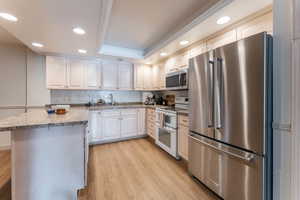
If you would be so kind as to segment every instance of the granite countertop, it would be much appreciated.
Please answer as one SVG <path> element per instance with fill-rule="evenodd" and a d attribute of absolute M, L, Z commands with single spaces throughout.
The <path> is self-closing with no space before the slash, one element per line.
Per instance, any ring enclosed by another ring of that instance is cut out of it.
<path fill-rule="evenodd" d="M 20 128 L 28 128 L 48 126 L 59 126 L 79 124 L 87 124 L 88 120 L 89 113 L 87 109 L 71 109 L 70 111 L 63 115 L 50 114 L 50 116 L 46 111 L 46 109 L 32 109 L 34 110 L 30 110 L 26 113 L 19 114 L 19 115 L 0 120 L 0 131 L 8 131 Z"/>
<path fill-rule="evenodd" d="M 89 111 L 105 110 L 112 109 L 119 109 L 142 108 L 165 108 L 169 106 L 155 105 L 146 105 L 139 103 L 129 103 L 127 104 L 109 105 L 105 105 L 85 106 L 84 104 L 72 105 L 70 111 L 63 115 L 49 114 L 47 113 L 45 108 L 31 109 L 26 113 L 23 113 L 15 116 L 0 120 L 0 131 L 8 131 L 13 130 L 19 128 L 26 128 L 46 126 L 58 126 L 78 124 L 87 124 L 89 116 Z M 188 115 L 188 110 L 179 110 L 178 114 Z"/>

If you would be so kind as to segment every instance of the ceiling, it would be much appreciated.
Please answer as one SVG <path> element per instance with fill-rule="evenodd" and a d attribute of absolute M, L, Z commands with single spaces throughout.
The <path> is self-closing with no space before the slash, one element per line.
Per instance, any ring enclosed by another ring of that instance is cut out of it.
<path fill-rule="evenodd" d="M 272 3 L 272 0 L 159 0 L 49 0 L 1 0 L 0 12 L 6 12 L 18 17 L 18 22 L 9 22 L 0 18 L 0 26 L 5 29 L 0 29 L 0 42 L 14 43 L 19 41 L 29 47 L 34 51 L 46 54 L 80 55 L 77 49 L 87 49 L 87 56 L 100 56 L 99 51 L 103 55 L 122 57 L 142 60 L 145 58 L 152 60 L 159 59 L 159 54 L 162 50 L 166 50 L 171 53 L 178 50 L 182 47 L 177 44 L 180 39 L 185 38 L 192 42 L 198 40 L 207 35 L 224 27 L 216 26 L 215 19 L 223 14 L 230 14 L 233 18 L 232 23 Z M 81 27 L 86 31 L 86 35 L 77 35 L 72 32 L 72 29 L 77 26 Z M 42 43 L 45 47 L 39 48 L 31 46 L 32 42 Z"/>
<path fill-rule="evenodd" d="M 166 36 L 166 35 L 179 29 L 194 18 L 199 15 L 214 4 L 220 0 L 149 0 L 114 0 L 113 7 L 111 13 L 110 21 L 104 43 L 110 45 L 142 50 L 144 50 L 154 45 Z"/>
<path fill-rule="evenodd" d="M 18 45 L 22 45 L 22 42 L 21 42 L 17 39 L 11 34 L 6 30 L 4 28 L 0 27 L 0 44 Z"/>

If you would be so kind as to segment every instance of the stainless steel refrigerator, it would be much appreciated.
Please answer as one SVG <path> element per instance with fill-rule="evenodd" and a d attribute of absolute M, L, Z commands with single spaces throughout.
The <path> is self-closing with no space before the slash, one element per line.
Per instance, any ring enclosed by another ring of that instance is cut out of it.
<path fill-rule="evenodd" d="M 190 59 L 189 80 L 190 115 L 189 156 L 189 173 L 225 200 L 272 200 L 272 194 L 272 84 L 272 37 L 263 32 L 253 36 L 219 48 Z"/>

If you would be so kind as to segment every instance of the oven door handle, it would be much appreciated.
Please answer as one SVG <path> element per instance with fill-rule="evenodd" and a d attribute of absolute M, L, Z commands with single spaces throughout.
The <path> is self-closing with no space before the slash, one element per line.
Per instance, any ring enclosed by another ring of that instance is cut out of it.
<path fill-rule="evenodd" d="M 229 151 L 224 150 L 215 146 L 204 141 L 196 138 L 194 137 L 192 136 L 194 135 L 189 135 L 190 138 L 207 146 L 215 150 L 229 155 L 237 158 L 248 162 L 252 161 L 255 157 L 255 155 L 250 153 L 247 153 L 246 156 L 242 156 L 231 152 Z"/>

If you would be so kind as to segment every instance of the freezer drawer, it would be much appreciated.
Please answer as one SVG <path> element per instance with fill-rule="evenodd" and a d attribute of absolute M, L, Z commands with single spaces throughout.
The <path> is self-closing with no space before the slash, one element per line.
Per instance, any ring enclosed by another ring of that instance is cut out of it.
<path fill-rule="evenodd" d="M 263 166 L 264 158 L 251 153 L 245 152 L 227 145 L 215 141 L 202 136 L 191 133 L 189 139 L 189 169 L 190 173 L 218 195 L 226 200 L 263 200 Z"/>

